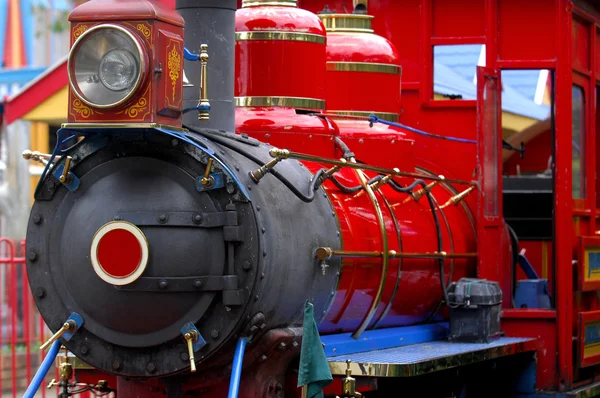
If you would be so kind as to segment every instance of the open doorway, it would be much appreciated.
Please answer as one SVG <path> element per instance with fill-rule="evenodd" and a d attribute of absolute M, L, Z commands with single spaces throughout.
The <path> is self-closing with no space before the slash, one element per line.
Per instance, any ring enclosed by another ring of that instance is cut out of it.
<path fill-rule="evenodd" d="M 535 279 L 547 280 L 548 300 L 541 305 L 542 308 L 551 308 L 554 289 L 555 269 L 553 259 L 554 217 L 554 101 L 552 93 L 553 70 L 505 70 L 501 71 L 502 87 L 502 125 L 503 147 L 502 157 L 503 193 L 503 215 L 512 235 L 513 243 L 513 272 L 512 276 L 513 306 L 519 308 L 531 308 L 533 304 L 540 308 L 540 303 L 533 303 L 522 294 L 524 288 L 532 288 L 526 283 Z"/>

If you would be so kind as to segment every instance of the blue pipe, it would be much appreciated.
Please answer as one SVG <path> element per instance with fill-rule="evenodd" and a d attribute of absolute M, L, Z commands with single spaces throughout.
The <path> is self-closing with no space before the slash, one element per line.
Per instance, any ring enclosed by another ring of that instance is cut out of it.
<path fill-rule="evenodd" d="M 44 359 L 38 370 L 34 376 L 28 388 L 22 398 L 33 398 L 39 388 L 50 368 L 53 364 L 56 357 L 57 356 L 61 346 L 61 342 L 57 339 L 52 345 L 47 355 Z"/>
<path fill-rule="evenodd" d="M 249 339 L 247 337 L 243 337 L 238 340 L 235 352 L 232 367 L 232 372 L 230 382 L 230 386 L 229 391 L 228 398 L 237 398 L 238 396 L 244 354 L 246 345 Z"/>

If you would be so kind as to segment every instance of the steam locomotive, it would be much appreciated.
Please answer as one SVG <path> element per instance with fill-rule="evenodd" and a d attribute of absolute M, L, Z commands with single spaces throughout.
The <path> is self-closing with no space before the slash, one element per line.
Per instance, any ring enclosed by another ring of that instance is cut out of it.
<path fill-rule="evenodd" d="M 69 120 L 58 133 L 58 143 L 52 155 L 27 151 L 24 157 L 44 163 L 27 231 L 27 273 L 37 307 L 54 335 L 43 348 L 65 346 L 58 386 L 65 396 L 75 393 L 69 369 L 78 361 L 77 376 L 99 391 L 115 391 L 121 396 L 223 396 L 230 385 L 244 397 L 300 396 L 296 379 L 311 362 L 300 352 L 327 352 L 342 368 L 329 394 L 352 396 L 382 389 L 351 377 L 353 372 L 374 376 L 339 356 L 403 345 L 445 338 L 449 329 L 453 339 L 487 343 L 499 332 L 502 281 L 477 279 L 477 202 L 481 188 L 479 180 L 458 178 L 437 161 L 417 154 L 422 132 L 399 125 L 401 66 L 394 44 L 373 32 L 367 8 L 360 2 L 352 12 L 342 13 L 325 8 L 319 16 L 298 7 L 296 0 L 244 0 L 240 9 L 234 0 L 177 0 L 176 12 L 152 0 L 92 0 L 77 7 L 70 15 L 72 44 L 69 59 Z M 497 269 L 513 268 L 518 245 L 504 222 L 497 250 L 506 254 Z M 528 339 L 497 345 L 508 355 L 526 350 Z M 314 321 L 325 348 L 302 338 Z M 429 386 L 431 395 L 453 391 L 452 382 Z M 479 361 L 462 356 L 465 365 Z M 475 142 L 454 138 L 468 146 Z"/>

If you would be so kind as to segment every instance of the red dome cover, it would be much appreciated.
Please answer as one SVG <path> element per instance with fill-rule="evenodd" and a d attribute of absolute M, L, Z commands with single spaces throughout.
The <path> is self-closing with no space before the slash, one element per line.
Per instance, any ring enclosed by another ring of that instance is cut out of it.
<path fill-rule="evenodd" d="M 313 110 L 321 110 L 325 108 L 326 31 L 322 22 L 315 14 L 296 7 L 296 0 L 275 1 L 248 0 L 244 2 L 244 7 L 236 11 L 236 70 L 235 93 L 237 106 L 280 106 Z"/>
<path fill-rule="evenodd" d="M 335 14 L 326 12 L 319 15 L 326 27 L 328 36 L 327 51 L 327 112 L 362 116 L 374 113 L 387 120 L 397 120 L 400 109 L 401 69 L 398 52 L 390 41 L 373 33 L 371 26 L 372 16 L 361 14 Z"/>

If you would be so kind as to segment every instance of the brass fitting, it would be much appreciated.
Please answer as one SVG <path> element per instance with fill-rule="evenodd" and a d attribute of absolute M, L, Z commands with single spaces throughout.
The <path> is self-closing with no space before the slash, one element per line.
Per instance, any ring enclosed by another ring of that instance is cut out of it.
<path fill-rule="evenodd" d="M 274 159 L 266 163 L 266 164 L 255 170 L 248 173 L 250 177 L 257 185 L 263 177 L 277 164 L 283 160 L 283 158 L 279 157 L 278 157 Z"/>
<path fill-rule="evenodd" d="M 439 176 L 440 180 L 438 181 L 434 181 L 425 186 L 425 187 L 418 190 L 413 194 L 413 197 L 415 201 L 419 201 L 425 194 L 429 192 L 436 186 L 442 182 L 446 178 L 442 175 Z"/>
<path fill-rule="evenodd" d="M 201 65 L 201 79 L 200 94 L 200 98 L 199 107 L 205 107 L 206 109 L 199 111 L 198 120 L 209 120 L 210 108 L 210 103 L 208 99 L 207 74 L 207 64 L 209 59 L 208 50 L 208 44 L 202 44 L 201 47 L 200 59 Z"/>
<path fill-rule="evenodd" d="M 375 182 L 371 184 L 371 188 L 374 192 L 380 188 L 387 183 L 388 183 L 391 178 L 395 175 L 401 171 L 397 167 L 392 170 L 396 173 L 394 174 L 389 174 L 385 176 L 378 181 Z"/>
<path fill-rule="evenodd" d="M 270 156 L 274 158 L 280 158 L 285 159 L 289 158 L 290 154 L 289 150 L 285 149 L 272 148 L 269 152 Z"/>
<path fill-rule="evenodd" d="M 467 195 L 471 193 L 475 188 L 475 185 L 472 185 L 472 186 L 468 188 L 462 192 L 450 198 L 442 207 L 443 208 L 448 206 L 451 204 L 457 205 L 465 199 Z"/>

